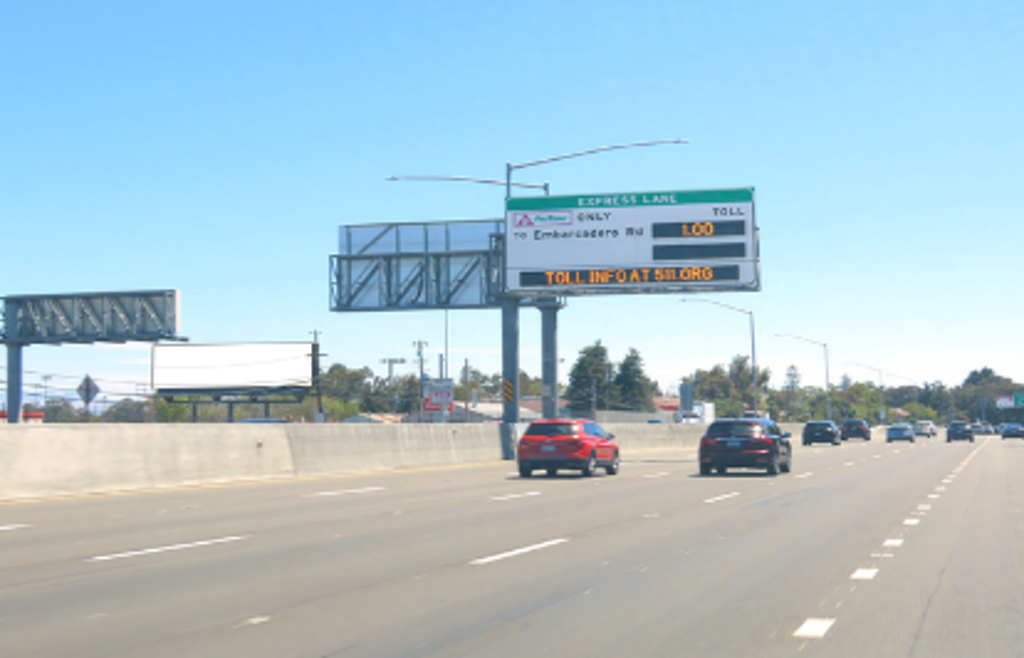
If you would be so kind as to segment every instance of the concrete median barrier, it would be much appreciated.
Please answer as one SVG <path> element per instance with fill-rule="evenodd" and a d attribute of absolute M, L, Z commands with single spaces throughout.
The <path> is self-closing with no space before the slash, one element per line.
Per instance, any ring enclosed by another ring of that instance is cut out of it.
<path fill-rule="evenodd" d="M 491 423 L 386 425 L 346 424 L 112 424 L 0 425 L 0 501 L 207 484 L 491 462 L 501 460 L 500 425 Z M 618 423 L 604 425 L 620 444 L 624 460 L 633 452 L 660 449 L 696 449 L 704 426 L 668 424 Z M 517 424 L 516 435 L 520 436 L 528 424 Z"/>
<path fill-rule="evenodd" d="M 290 477 L 294 474 L 287 436 L 282 426 L 131 424 L 5 426 L 0 432 L 0 500 L 22 499 L 249 480 Z"/>

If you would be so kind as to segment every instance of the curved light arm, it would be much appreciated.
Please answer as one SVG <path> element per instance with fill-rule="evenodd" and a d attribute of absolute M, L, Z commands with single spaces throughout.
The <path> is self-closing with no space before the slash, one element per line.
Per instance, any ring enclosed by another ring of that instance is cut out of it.
<path fill-rule="evenodd" d="M 506 163 L 509 171 L 562 160 L 594 154 L 608 151 L 629 148 L 673 144 L 686 144 L 689 140 L 679 139 L 671 140 L 657 140 L 645 142 L 606 146 L 573 153 L 560 155 L 524 163 L 516 164 Z"/>
<path fill-rule="evenodd" d="M 832 420 L 831 413 L 830 379 L 829 370 L 829 356 L 827 343 L 821 342 L 816 340 L 793 334 L 782 333 L 775 336 L 780 337 L 788 337 L 823 347 L 824 351 L 825 365 L 826 389 L 826 411 L 828 420 Z"/>
<path fill-rule="evenodd" d="M 751 339 L 751 357 L 752 383 L 754 405 L 754 414 L 758 415 L 758 393 L 757 376 L 758 370 L 756 356 L 756 338 L 754 314 L 752 311 L 720 302 L 716 300 L 699 298 L 701 299 L 681 299 L 680 302 L 693 302 L 708 303 L 749 315 Z"/>
<path fill-rule="evenodd" d="M 389 182 L 408 180 L 441 181 L 473 182 L 477 183 L 486 184 L 506 185 L 507 181 L 460 176 L 434 175 L 393 175 L 384 179 Z M 545 194 L 549 194 L 549 183 L 542 184 L 524 183 L 511 183 L 511 185 L 518 187 L 544 190 Z"/>

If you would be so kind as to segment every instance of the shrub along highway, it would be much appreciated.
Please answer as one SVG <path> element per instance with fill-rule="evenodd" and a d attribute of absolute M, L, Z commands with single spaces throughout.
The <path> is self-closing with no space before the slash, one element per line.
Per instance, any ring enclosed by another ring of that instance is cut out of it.
<path fill-rule="evenodd" d="M 1024 442 L 990 438 L 950 444 L 935 439 L 895 444 L 851 440 L 840 446 L 801 446 L 794 436 L 794 470 L 773 478 L 752 470 L 700 478 L 693 448 L 625 454 L 620 475 L 519 478 L 513 462 L 348 476 L 0 504 L 0 655 L 41 657 L 284 656 L 894 656 L 1024 656 Z"/>

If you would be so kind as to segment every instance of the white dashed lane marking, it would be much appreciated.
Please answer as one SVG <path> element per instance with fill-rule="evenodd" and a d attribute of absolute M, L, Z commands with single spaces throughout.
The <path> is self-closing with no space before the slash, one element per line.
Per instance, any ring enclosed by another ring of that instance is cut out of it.
<path fill-rule="evenodd" d="M 144 555 L 194 548 L 243 540 L 247 538 L 243 536 L 232 536 L 217 539 L 165 546 L 113 554 L 92 557 L 84 561 L 102 561 L 133 557 Z"/>
<path fill-rule="evenodd" d="M 903 521 L 903 525 L 911 526 L 920 524 L 920 519 L 912 518 L 908 518 Z"/>
<path fill-rule="evenodd" d="M 338 491 L 328 491 L 305 495 L 309 498 L 348 495 L 354 495 L 379 491 L 383 491 L 384 487 L 367 487 L 359 489 L 344 490 Z"/>
<path fill-rule="evenodd" d="M 542 495 L 542 492 L 538 491 L 533 491 L 520 494 L 513 494 L 491 498 L 490 501 L 504 501 L 522 498 Z"/>
<path fill-rule="evenodd" d="M 0 531 L 8 531 L 22 529 L 31 527 L 25 524 L 12 524 L 10 525 L 0 526 Z"/>
<path fill-rule="evenodd" d="M 649 474 L 642 476 L 645 478 L 651 479 L 665 477 L 671 474 L 667 472 L 660 472 L 658 473 Z"/>
<path fill-rule="evenodd" d="M 902 546 L 904 539 L 888 539 L 883 542 L 883 547 L 897 547 Z"/>
<path fill-rule="evenodd" d="M 874 568 L 860 568 L 851 573 L 850 579 L 855 580 L 872 580 L 878 574 L 878 569 Z"/>
<path fill-rule="evenodd" d="M 474 565 L 482 565 L 513 557 L 527 553 L 547 548 L 568 542 L 568 538 L 557 539 L 501 553 L 471 561 L 469 564 Z"/>
<path fill-rule="evenodd" d="M 834 623 L 836 619 L 820 618 L 809 618 L 793 633 L 793 637 L 815 639 L 822 638 Z"/>
<path fill-rule="evenodd" d="M 726 494 L 704 500 L 705 503 L 714 503 L 734 497 L 740 495 L 740 492 L 733 492 Z"/>

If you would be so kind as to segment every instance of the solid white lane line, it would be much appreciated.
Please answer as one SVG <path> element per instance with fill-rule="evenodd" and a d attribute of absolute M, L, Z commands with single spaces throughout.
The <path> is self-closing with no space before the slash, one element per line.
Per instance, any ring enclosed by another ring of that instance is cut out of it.
<path fill-rule="evenodd" d="M 740 492 L 733 492 L 726 494 L 704 500 L 703 502 L 708 503 L 713 503 L 740 495 Z"/>
<path fill-rule="evenodd" d="M 192 548 L 238 541 L 248 538 L 244 536 L 232 536 L 217 539 L 201 541 L 183 544 L 179 544 L 107 555 L 91 557 L 84 561 L 103 561 L 137 556 Z"/>
<path fill-rule="evenodd" d="M 668 472 L 658 472 L 660 473 L 648 474 L 643 476 L 644 478 L 648 478 L 650 479 L 664 477 L 670 475 L 670 473 Z"/>
<path fill-rule="evenodd" d="M 911 526 L 920 524 L 920 519 L 912 518 L 908 518 L 903 521 L 903 525 Z"/>
<path fill-rule="evenodd" d="M 0 526 L 0 531 L 7 531 L 21 529 L 30 527 L 29 525 L 23 524 L 10 524 L 12 525 Z"/>
<path fill-rule="evenodd" d="M 491 498 L 490 501 L 504 501 L 528 497 L 541 495 L 542 492 L 538 491 L 533 491 L 520 494 L 513 494 Z"/>
<path fill-rule="evenodd" d="M 878 573 L 878 568 L 859 568 L 851 574 L 850 579 L 855 580 L 872 580 Z"/>
<path fill-rule="evenodd" d="M 904 539 L 888 539 L 883 542 L 883 547 L 899 547 L 904 543 Z"/>
<path fill-rule="evenodd" d="M 569 538 L 561 538 L 552 540 L 502 553 L 471 561 L 469 564 L 474 565 L 482 565 L 509 558 L 550 547 L 568 542 Z"/>
<path fill-rule="evenodd" d="M 336 496 L 343 495 L 360 494 L 384 490 L 386 488 L 380 487 L 367 487 L 365 488 L 348 490 L 319 492 L 313 494 L 309 494 L 303 497 L 315 497 Z"/>
<path fill-rule="evenodd" d="M 835 622 L 834 618 L 809 618 L 793 633 L 793 637 L 818 639 L 823 637 Z"/>

